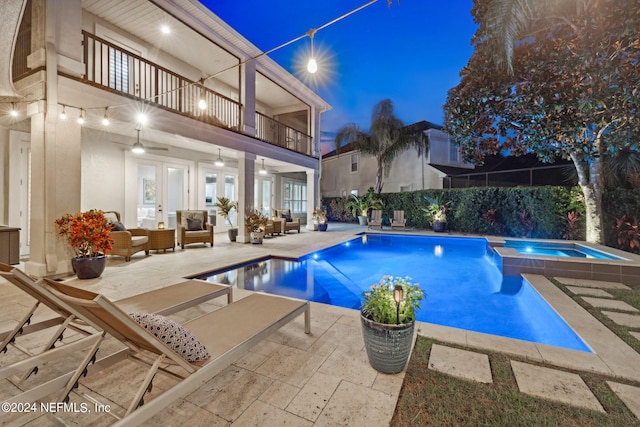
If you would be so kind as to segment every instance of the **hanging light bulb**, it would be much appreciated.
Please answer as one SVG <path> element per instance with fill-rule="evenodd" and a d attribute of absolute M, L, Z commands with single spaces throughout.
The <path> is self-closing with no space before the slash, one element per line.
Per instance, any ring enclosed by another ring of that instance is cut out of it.
<path fill-rule="evenodd" d="M 15 105 L 12 101 L 11 106 L 10 114 L 12 117 L 16 117 L 18 116 L 18 112 L 15 108 Z"/>
<path fill-rule="evenodd" d="M 307 67 L 308 72 L 312 74 L 316 73 L 318 68 L 314 53 L 314 38 L 315 32 L 318 30 L 314 29 L 310 29 L 308 33 L 307 33 L 309 36 L 311 40 L 311 56 L 308 62 Z"/>
<path fill-rule="evenodd" d="M 108 108 L 105 108 L 105 112 L 104 116 L 102 120 L 102 124 L 105 126 L 108 126 L 110 122 L 108 117 L 107 112 Z"/>
<path fill-rule="evenodd" d="M 67 107 L 64 104 L 63 107 L 61 114 L 60 113 L 59 118 L 62 120 L 66 120 L 67 117 L 65 108 Z"/>
<path fill-rule="evenodd" d="M 207 107 L 207 103 L 204 96 L 204 79 L 200 79 L 200 91 L 199 95 L 198 108 L 201 110 L 205 110 Z"/>
<path fill-rule="evenodd" d="M 221 157 L 221 150 L 219 147 L 219 155 L 217 159 L 216 159 L 214 164 L 218 167 L 222 167 L 224 166 L 224 162 L 222 158 Z"/>
<path fill-rule="evenodd" d="M 141 125 L 143 125 L 147 123 L 147 117 L 144 113 L 140 112 L 137 116 L 137 123 Z"/>
<path fill-rule="evenodd" d="M 80 115 L 77 120 L 77 123 L 81 125 L 83 125 L 85 121 L 84 114 L 84 109 L 81 108 Z"/>
<path fill-rule="evenodd" d="M 262 166 L 260 170 L 259 169 L 259 173 L 265 175 L 263 174 L 267 174 L 267 170 L 265 169 L 264 160 L 263 158 L 262 160 Z"/>

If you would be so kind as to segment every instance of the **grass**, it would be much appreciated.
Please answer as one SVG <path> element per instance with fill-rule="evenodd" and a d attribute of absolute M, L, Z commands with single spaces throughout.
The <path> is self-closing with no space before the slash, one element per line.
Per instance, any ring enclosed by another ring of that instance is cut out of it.
<path fill-rule="evenodd" d="M 561 403 L 526 395 L 520 392 L 510 365 L 510 360 L 518 360 L 529 364 L 544 365 L 501 353 L 482 351 L 446 343 L 447 346 L 461 348 L 486 354 L 489 358 L 493 379 L 492 385 L 457 378 L 428 368 L 431 347 L 436 341 L 419 336 L 408 365 L 391 426 L 553 426 L 640 426 L 640 422 L 605 382 L 611 380 L 636 386 L 640 384 L 589 372 L 581 372 L 550 366 L 555 369 L 579 374 L 605 409 L 606 414 Z M 570 292 L 563 284 L 553 280 L 556 285 L 636 350 L 640 353 L 640 342 L 629 333 L 629 328 L 617 325 L 595 308 Z M 616 298 L 640 309 L 640 293 L 636 290 L 606 290 Z"/>

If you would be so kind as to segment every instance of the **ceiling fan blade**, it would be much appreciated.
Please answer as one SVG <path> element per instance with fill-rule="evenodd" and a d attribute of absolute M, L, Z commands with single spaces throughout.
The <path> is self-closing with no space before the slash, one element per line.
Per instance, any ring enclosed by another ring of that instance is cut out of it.
<path fill-rule="evenodd" d="M 164 151 L 168 151 L 170 149 L 163 147 L 145 147 L 145 149 L 150 150 Z"/>

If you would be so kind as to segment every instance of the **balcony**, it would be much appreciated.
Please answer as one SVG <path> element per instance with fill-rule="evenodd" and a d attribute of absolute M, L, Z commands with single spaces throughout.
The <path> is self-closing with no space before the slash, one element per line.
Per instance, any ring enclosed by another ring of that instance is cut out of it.
<path fill-rule="evenodd" d="M 139 56 L 93 34 L 83 31 L 83 44 L 85 63 L 85 73 L 81 81 L 130 98 L 144 101 L 164 109 L 219 127 L 242 133 L 243 115 L 243 107 L 240 103 L 204 86 L 201 82 L 194 81 Z M 256 138 L 267 143 L 310 156 L 314 155 L 311 136 L 257 111 L 256 116 Z M 204 98 L 206 102 L 206 109 L 200 109 L 197 103 Z"/>

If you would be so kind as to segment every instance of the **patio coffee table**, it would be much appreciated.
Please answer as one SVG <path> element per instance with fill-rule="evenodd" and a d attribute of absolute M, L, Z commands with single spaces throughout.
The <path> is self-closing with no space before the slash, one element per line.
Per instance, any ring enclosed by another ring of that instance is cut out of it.
<path fill-rule="evenodd" d="M 272 219 L 273 225 L 273 230 L 272 235 L 277 233 L 279 235 L 285 232 L 284 231 L 285 220 L 281 218 L 274 218 L 276 219 Z"/>
<path fill-rule="evenodd" d="M 171 249 L 175 251 L 175 229 L 149 229 L 149 239 L 148 246 L 149 250 L 157 250 L 155 251 L 163 250 L 165 253 L 167 249 Z"/>

